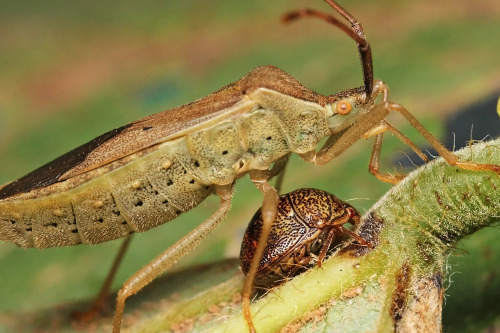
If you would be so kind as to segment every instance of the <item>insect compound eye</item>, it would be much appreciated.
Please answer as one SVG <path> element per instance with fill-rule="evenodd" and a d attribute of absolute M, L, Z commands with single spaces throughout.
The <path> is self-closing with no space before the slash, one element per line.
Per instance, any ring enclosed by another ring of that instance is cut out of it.
<path fill-rule="evenodd" d="M 346 210 L 346 212 L 350 221 L 351 224 L 356 224 L 360 223 L 360 216 L 358 212 L 354 209 L 351 207 L 347 207 Z"/>
<path fill-rule="evenodd" d="M 352 109 L 352 104 L 346 101 L 340 101 L 336 106 L 336 110 L 338 114 L 347 115 Z"/>
<path fill-rule="evenodd" d="M 350 208 L 346 208 L 346 209 L 349 219 L 352 219 L 356 214 L 357 213 L 353 210 L 355 209 Z"/>

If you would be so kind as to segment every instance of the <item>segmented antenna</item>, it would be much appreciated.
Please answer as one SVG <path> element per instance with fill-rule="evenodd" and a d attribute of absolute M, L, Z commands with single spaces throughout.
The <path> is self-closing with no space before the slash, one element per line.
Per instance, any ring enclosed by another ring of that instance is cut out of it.
<path fill-rule="evenodd" d="M 311 9 L 301 9 L 287 13 L 282 17 L 282 21 L 285 23 L 304 17 L 315 17 L 335 26 L 344 32 L 356 42 L 361 61 L 365 91 L 368 98 L 370 97 L 373 89 L 373 66 L 371 49 L 361 25 L 354 17 L 338 4 L 332 0 L 324 0 L 342 16 L 351 23 L 351 27 L 348 27 L 347 25 L 331 15 Z"/>

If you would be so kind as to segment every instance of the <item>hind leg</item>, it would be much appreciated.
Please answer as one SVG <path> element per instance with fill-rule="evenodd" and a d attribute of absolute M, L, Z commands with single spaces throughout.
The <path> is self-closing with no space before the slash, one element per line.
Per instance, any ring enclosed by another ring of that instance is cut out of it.
<path fill-rule="evenodd" d="M 232 198 L 232 185 L 216 186 L 216 193 L 222 199 L 219 208 L 205 221 L 154 259 L 148 264 L 142 268 L 126 281 L 118 293 L 115 313 L 113 325 L 113 333 L 119 333 L 121 326 L 126 299 L 135 294 L 164 272 L 193 249 L 210 233 L 221 223 L 229 210 Z"/>

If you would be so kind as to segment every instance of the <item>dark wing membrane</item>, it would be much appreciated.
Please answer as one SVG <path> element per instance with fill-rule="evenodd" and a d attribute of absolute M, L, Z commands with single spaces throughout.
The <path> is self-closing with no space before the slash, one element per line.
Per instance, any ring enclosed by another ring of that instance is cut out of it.
<path fill-rule="evenodd" d="M 15 195 L 15 194 L 28 192 L 35 189 L 51 185 L 57 181 L 61 175 L 80 163 L 95 149 L 107 141 L 119 134 L 130 125 L 126 125 L 108 132 L 77 148 L 61 156 L 15 181 L 8 184 L 2 188 L 0 188 L 0 200 Z"/>

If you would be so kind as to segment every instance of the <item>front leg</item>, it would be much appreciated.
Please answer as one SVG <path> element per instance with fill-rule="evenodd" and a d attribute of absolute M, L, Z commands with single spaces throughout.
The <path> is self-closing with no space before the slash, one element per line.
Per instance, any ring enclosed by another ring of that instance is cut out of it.
<path fill-rule="evenodd" d="M 299 155 L 307 161 L 319 165 L 323 165 L 329 162 L 334 158 L 338 156 L 352 145 L 359 139 L 363 137 L 368 131 L 380 124 L 380 123 L 389 112 L 383 105 L 377 104 L 367 113 L 358 117 L 352 126 L 339 136 L 338 134 L 333 134 L 326 142 L 321 149 L 317 153 L 314 151 Z"/>

